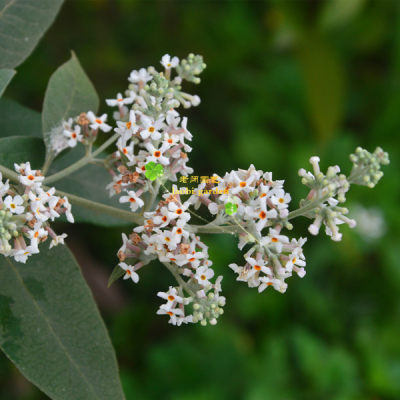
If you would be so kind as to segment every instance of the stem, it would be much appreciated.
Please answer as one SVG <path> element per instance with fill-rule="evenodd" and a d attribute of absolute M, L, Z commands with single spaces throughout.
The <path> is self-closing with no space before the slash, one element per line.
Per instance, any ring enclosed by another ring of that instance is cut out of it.
<path fill-rule="evenodd" d="M 307 213 L 311 211 L 321 204 L 330 197 L 329 195 L 325 195 L 312 201 L 308 204 L 293 211 L 288 214 L 287 220 L 289 220 L 299 216 L 303 216 Z"/>
<path fill-rule="evenodd" d="M 83 198 L 72 194 L 57 190 L 56 193 L 59 196 L 66 196 L 70 200 L 72 204 L 78 205 L 98 212 L 107 214 L 111 216 L 119 218 L 129 222 L 133 222 L 139 225 L 143 223 L 143 218 L 137 214 L 132 212 L 123 210 L 110 206 L 100 203 Z"/>
<path fill-rule="evenodd" d="M 194 298 L 196 297 L 196 295 L 183 279 L 180 276 L 176 271 L 172 265 L 168 263 L 163 263 L 171 273 L 182 288 L 184 288 L 188 294 Z"/>
<path fill-rule="evenodd" d="M 63 177 L 67 176 L 83 167 L 85 165 L 93 161 L 94 158 L 103 151 L 114 142 L 116 141 L 120 134 L 116 133 L 100 146 L 97 150 L 90 154 L 82 158 L 73 164 L 66 168 L 44 179 L 44 183 L 47 184 L 51 183 L 63 178 Z"/>
<path fill-rule="evenodd" d="M 10 169 L 1 165 L 0 166 L 0 171 L 5 178 L 10 179 L 10 180 L 15 182 L 19 182 L 18 178 L 18 174 Z"/>
<path fill-rule="evenodd" d="M 152 210 L 152 207 L 155 200 L 158 194 L 160 186 L 160 183 L 157 179 L 155 186 L 153 187 L 152 185 L 152 194 L 148 203 L 146 207 L 144 212 L 147 211 Z"/>
<path fill-rule="evenodd" d="M 204 225 L 191 225 L 187 224 L 185 228 L 190 231 L 194 233 L 206 233 L 213 234 L 218 233 L 231 234 L 238 233 L 242 231 L 241 227 L 237 225 L 208 225 L 210 224 Z"/>

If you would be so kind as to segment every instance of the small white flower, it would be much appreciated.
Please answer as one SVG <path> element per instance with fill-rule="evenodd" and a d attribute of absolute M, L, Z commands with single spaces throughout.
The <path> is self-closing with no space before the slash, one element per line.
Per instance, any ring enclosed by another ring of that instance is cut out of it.
<path fill-rule="evenodd" d="M 214 276 L 214 271 L 206 266 L 201 266 L 196 269 L 195 278 L 200 285 L 205 286 L 212 284 L 208 281 Z"/>
<path fill-rule="evenodd" d="M 108 132 L 113 128 L 104 122 L 107 120 L 107 114 L 103 114 L 102 116 L 98 117 L 91 111 L 87 112 L 87 116 L 91 123 L 90 127 L 93 129 L 99 129 L 105 132 Z"/>
<path fill-rule="evenodd" d="M 118 93 L 116 99 L 106 99 L 106 101 L 107 105 L 112 106 L 121 106 L 127 104 L 131 104 L 134 100 L 134 96 L 135 96 L 134 92 L 131 92 L 131 96 L 126 98 L 123 97 L 121 93 Z"/>
<path fill-rule="evenodd" d="M 148 117 L 144 115 L 141 116 L 141 121 L 144 128 L 144 129 L 140 131 L 140 134 L 143 139 L 147 139 L 149 137 L 153 140 L 159 140 L 161 137 L 160 129 L 161 131 L 164 126 L 163 119 L 161 118 L 155 121 Z"/>
<path fill-rule="evenodd" d="M 157 295 L 158 296 L 168 301 L 165 305 L 165 309 L 170 309 L 174 307 L 177 303 L 182 304 L 188 303 L 187 302 L 183 297 L 179 296 L 177 291 L 175 287 L 170 286 L 168 291 L 166 292 L 158 292 Z"/>
<path fill-rule="evenodd" d="M 165 165 L 169 165 L 169 159 L 163 155 L 166 150 L 169 149 L 169 144 L 165 142 L 164 142 L 160 148 L 159 149 L 155 147 L 152 143 L 147 143 L 145 148 L 149 151 L 150 155 L 146 157 L 146 163 L 150 162 L 151 161 Z"/>
<path fill-rule="evenodd" d="M 64 136 L 68 139 L 68 143 L 67 141 L 69 147 L 75 147 L 77 143 L 82 141 L 83 137 L 80 133 L 82 131 L 81 130 L 80 126 L 76 125 L 73 131 L 69 130 L 64 130 Z"/>
<path fill-rule="evenodd" d="M 67 238 L 67 234 L 63 233 L 64 234 L 58 235 L 55 237 L 53 239 L 50 244 L 50 248 L 51 248 L 60 244 L 64 244 L 64 239 Z"/>
<path fill-rule="evenodd" d="M 176 67 L 179 63 L 179 58 L 175 56 L 171 59 L 171 58 L 169 54 L 165 54 L 162 58 L 161 61 L 161 63 L 166 69 L 170 69 Z"/>
<path fill-rule="evenodd" d="M 4 203 L 5 205 L 12 213 L 17 214 L 21 214 L 23 213 L 25 209 L 22 205 L 23 204 L 23 200 L 21 196 L 17 195 L 13 197 L 9 195 L 4 199 Z"/>
<path fill-rule="evenodd" d="M 146 82 L 152 79 L 152 75 L 144 68 L 139 69 L 141 70 L 132 70 L 128 79 L 129 81 L 133 83 L 137 83 L 141 81 L 145 83 Z"/>
<path fill-rule="evenodd" d="M 132 211 L 136 211 L 139 207 L 140 209 L 144 204 L 143 200 L 138 196 L 136 194 L 134 191 L 128 191 L 127 194 L 129 195 L 125 196 L 121 196 L 119 200 L 120 203 L 124 203 L 128 202 L 130 203 L 130 207 Z"/>
<path fill-rule="evenodd" d="M 127 279 L 131 278 L 133 282 L 137 283 L 139 280 L 139 276 L 134 270 L 134 266 L 129 265 L 123 262 L 122 262 L 118 264 L 122 269 L 126 271 L 126 272 L 123 278 L 124 280 Z"/>

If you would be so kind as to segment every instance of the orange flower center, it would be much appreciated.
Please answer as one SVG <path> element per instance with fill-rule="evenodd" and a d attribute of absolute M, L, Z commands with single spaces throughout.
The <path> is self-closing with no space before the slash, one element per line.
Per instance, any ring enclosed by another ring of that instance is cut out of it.
<path fill-rule="evenodd" d="M 266 213 L 263 211 L 262 210 L 259 214 L 260 219 L 265 219 L 266 217 Z"/>
<path fill-rule="evenodd" d="M 161 156 L 161 152 L 159 151 L 155 151 L 154 154 L 155 157 L 160 157 Z"/>
<path fill-rule="evenodd" d="M 258 271 L 261 270 L 261 266 L 258 265 L 254 265 L 254 269 Z"/>
<path fill-rule="evenodd" d="M 103 123 L 101 119 L 96 119 L 95 122 L 99 124 L 102 124 Z"/>
<path fill-rule="evenodd" d="M 174 301 L 175 299 L 176 298 L 172 295 L 169 295 L 168 298 L 169 301 Z"/>
<path fill-rule="evenodd" d="M 241 186 L 242 188 L 246 186 L 248 184 L 245 182 L 240 182 L 239 186 L 240 184 L 240 188 Z"/>
<path fill-rule="evenodd" d="M 35 179 L 33 175 L 29 175 L 27 178 L 32 181 Z"/>
<path fill-rule="evenodd" d="M 130 196 L 129 201 L 133 203 L 133 202 L 137 202 L 136 201 L 132 196 L 131 198 Z"/>

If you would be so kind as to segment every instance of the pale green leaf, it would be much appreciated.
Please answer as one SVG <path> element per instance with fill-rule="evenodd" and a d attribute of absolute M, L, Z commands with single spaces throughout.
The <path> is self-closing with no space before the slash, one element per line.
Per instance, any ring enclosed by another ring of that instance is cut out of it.
<path fill-rule="evenodd" d="M 47 146 L 48 146 L 52 129 L 60 125 L 62 121 L 90 110 L 96 113 L 99 106 L 99 101 L 98 96 L 92 84 L 80 64 L 74 53 L 72 53 L 71 59 L 59 67 L 53 74 L 50 79 L 46 90 L 43 107 L 42 120 L 42 124 L 44 139 Z"/>
<path fill-rule="evenodd" d="M 44 33 L 54 20 L 59 10 L 63 0 L 0 0 L 0 68 L 14 68 L 23 62 L 31 53 Z"/>
<path fill-rule="evenodd" d="M 0 97 L 1 97 L 12 78 L 15 75 L 16 71 L 11 69 L 0 69 Z"/>
<path fill-rule="evenodd" d="M 42 137 L 41 118 L 40 113 L 25 107 L 14 101 L 4 98 L 0 100 L 0 137 L 19 136 L 29 136 Z"/>
<path fill-rule="evenodd" d="M 118 265 L 116 266 L 115 266 L 109 278 L 107 286 L 109 287 L 115 282 L 123 276 L 125 275 L 126 271 L 123 269 Z"/>
<path fill-rule="evenodd" d="M 119 400 L 124 399 L 119 379 L 115 355 L 105 327 L 90 291 L 71 252 L 64 245 L 48 250 L 48 243 L 42 245 L 40 254 L 31 256 L 26 264 L 18 263 L 2 256 L 0 260 L 0 346 L 10 360 L 14 362 L 24 376 L 54 400 Z"/>

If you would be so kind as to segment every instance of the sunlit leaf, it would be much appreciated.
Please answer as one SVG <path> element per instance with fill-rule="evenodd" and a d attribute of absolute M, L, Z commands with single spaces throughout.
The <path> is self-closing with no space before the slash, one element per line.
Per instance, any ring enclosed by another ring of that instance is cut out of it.
<path fill-rule="evenodd" d="M 43 107 L 42 120 L 43 135 L 46 146 L 49 146 L 51 131 L 53 128 L 59 126 L 63 120 L 76 116 L 83 112 L 92 111 L 96 113 L 99 106 L 99 101 L 98 96 L 92 84 L 80 64 L 75 54 L 72 53 L 71 59 L 59 67 L 53 74 L 50 79 L 46 90 Z"/>
<path fill-rule="evenodd" d="M 0 98 L 4 92 L 4 91 L 14 75 L 15 75 L 16 71 L 11 69 L 0 69 Z"/>
<path fill-rule="evenodd" d="M 23 62 L 30 54 L 44 33 L 54 20 L 64 0 L 0 0 L 0 68 L 14 68 Z"/>

